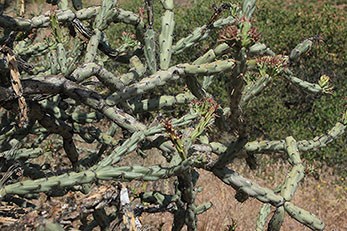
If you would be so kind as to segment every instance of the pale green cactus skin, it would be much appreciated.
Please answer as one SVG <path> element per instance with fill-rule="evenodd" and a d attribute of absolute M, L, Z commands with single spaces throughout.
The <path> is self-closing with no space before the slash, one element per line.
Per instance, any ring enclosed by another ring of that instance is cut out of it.
<path fill-rule="evenodd" d="M 47 50 L 49 46 L 47 43 L 41 43 L 29 44 L 25 42 L 18 44 L 15 48 L 15 52 L 19 54 L 24 56 L 29 55 L 36 56 L 44 54 Z"/>
<path fill-rule="evenodd" d="M 107 98 L 106 103 L 110 106 L 115 105 L 121 101 L 127 100 L 137 95 L 142 94 L 158 86 L 164 85 L 168 81 L 176 80 L 181 76 L 190 74 L 205 75 L 218 73 L 232 69 L 235 65 L 234 60 L 230 59 L 229 60 L 217 61 L 211 63 L 199 65 L 185 64 L 181 64 L 172 67 L 165 71 L 159 71 L 154 74 L 150 77 L 144 78 L 139 82 L 124 88 L 121 92 L 117 92 L 111 95 Z"/>
<path fill-rule="evenodd" d="M 162 17 L 162 23 L 161 32 L 159 36 L 160 56 L 160 67 L 163 71 L 164 70 L 168 69 L 170 64 L 172 51 L 172 47 L 173 35 L 175 23 L 174 18 L 174 14 L 173 10 L 174 6 L 173 0 L 162 0 L 163 8 L 164 6 L 165 11 Z"/>
<path fill-rule="evenodd" d="M 36 230 L 39 231 L 64 231 L 64 229 L 60 224 L 51 222 L 52 221 L 46 220 L 42 222 L 43 223 L 39 225 Z"/>
<path fill-rule="evenodd" d="M 59 66 L 57 57 L 56 52 L 53 52 L 53 51 L 49 53 L 48 56 L 49 61 L 50 65 L 50 70 L 50 74 L 55 74 L 59 73 Z"/>
<path fill-rule="evenodd" d="M 77 173 L 75 172 L 47 178 L 48 179 L 30 180 L 20 182 L 3 187 L 0 191 L 1 198 L 7 194 L 14 194 L 23 195 L 36 192 L 46 192 L 56 187 L 65 187 L 88 183 L 98 180 L 110 180 L 114 179 L 131 180 L 137 179 L 147 181 L 153 181 L 166 178 L 186 170 L 194 162 L 190 159 L 187 159 L 179 165 L 172 168 L 163 168 L 160 166 L 153 166 L 148 168 L 140 166 L 118 167 L 107 166 L 94 170 L 88 170 Z"/>
<path fill-rule="evenodd" d="M 87 63 L 93 62 L 95 57 L 96 57 L 99 43 L 101 39 L 102 32 L 98 29 L 95 29 L 95 33 L 91 38 L 88 44 L 87 49 L 87 54 L 86 54 L 84 62 Z"/>
<path fill-rule="evenodd" d="M 286 201 L 290 201 L 292 198 L 294 194 L 299 182 L 304 178 L 304 174 L 305 166 L 301 165 L 303 164 L 299 164 L 294 166 L 286 179 L 286 180 L 282 188 L 282 190 L 281 194 L 285 199 Z"/>
<path fill-rule="evenodd" d="M 108 86 L 113 90 L 119 90 L 124 88 L 127 82 L 131 82 L 134 77 L 134 74 L 132 75 L 116 77 L 114 74 L 103 67 L 102 66 L 95 63 L 87 63 L 82 66 L 77 68 L 71 73 L 70 78 L 77 82 L 81 82 L 88 78 L 92 76 L 96 76 L 102 83 Z"/>
<path fill-rule="evenodd" d="M 333 128 L 329 130 L 326 134 L 323 134 L 314 138 L 311 140 L 304 140 L 298 141 L 298 149 L 301 151 L 308 151 L 308 150 L 320 147 L 324 147 L 335 139 L 340 136 L 345 132 L 346 126 L 345 124 L 338 122 L 337 122 Z M 264 152 L 272 150 L 278 151 L 286 149 L 285 148 L 285 142 L 284 140 L 276 141 L 269 141 L 263 140 L 265 141 L 255 141 L 249 142 L 245 145 L 245 149 L 248 151 L 253 152 Z"/>
<path fill-rule="evenodd" d="M 64 47 L 62 43 L 58 43 L 57 46 L 57 60 L 60 67 L 60 71 L 64 74 L 68 73 L 67 72 L 67 63 L 66 52 Z"/>
<path fill-rule="evenodd" d="M 306 39 L 301 43 L 296 46 L 291 52 L 289 57 L 291 61 L 297 61 L 301 55 L 302 55 L 310 50 L 313 44 L 312 40 L 310 39 Z"/>
<path fill-rule="evenodd" d="M 203 40 L 207 38 L 209 34 L 209 30 L 206 27 L 206 25 L 203 26 L 195 29 L 191 34 L 186 37 L 181 39 L 174 45 L 172 49 L 174 54 L 178 54 L 182 52 L 187 48 L 191 47 L 192 46 L 198 42 Z M 220 19 L 216 21 L 213 25 L 213 28 L 221 28 L 226 25 L 232 24 L 236 21 L 233 17 L 229 16 L 230 17 Z"/>
<path fill-rule="evenodd" d="M 284 205 L 285 211 L 289 213 L 288 214 L 301 223 L 307 226 L 313 230 L 324 230 L 325 224 L 318 218 L 314 215 L 296 206 L 290 202 L 286 202 Z"/>
<path fill-rule="evenodd" d="M 199 65 L 195 64 L 196 65 L 186 64 L 181 64 L 176 67 L 181 68 L 183 68 L 184 74 L 190 74 L 205 75 L 209 75 L 218 73 L 226 71 L 231 69 L 236 66 L 235 65 L 235 60 L 231 59 L 228 60 L 218 61 Z"/>
<path fill-rule="evenodd" d="M 43 154 L 44 153 L 42 149 L 43 148 L 34 148 L 30 149 L 24 148 L 23 149 L 19 149 L 14 152 L 10 150 L 11 151 L 6 151 L 2 153 L 1 154 L 0 156 L 5 158 L 9 160 L 14 159 L 14 160 L 23 158 L 24 159 L 32 159 L 37 157 Z"/>
<path fill-rule="evenodd" d="M 210 202 L 206 202 L 208 203 L 205 203 L 201 205 L 199 205 L 196 207 L 194 212 L 198 215 L 203 213 L 212 207 L 214 205 Z"/>
<path fill-rule="evenodd" d="M 265 230 L 266 220 L 271 211 L 271 205 L 267 203 L 264 203 L 259 212 L 256 224 L 256 231 L 261 231 Z"/>
<path fill-rule="evenodd" d="M 298 79 L 286 65 L 271 71 L 258 63 L 257 58 L 264 57 L 270 59 L 278 56 L 265 44 L 252 40 L 248 32 L 252 26 L 250 19 L 255 12 L 256 0 L 244 0 L 241 8 L 230 4 L 230 12 L 205 25 L 192 29 L 190 34 L 183 38 L 175 34 L 174 0 L 161 0 L 163 11 L 159 30 L 155 29 L 152 18 L 146 23 L 143 15 L 121 9 L 117 1 L 103 0 L 101 6 L 84 8 L 81 0 L 72 0 L 73 11 L 67 0 L 59 1 L 59 9 L 51 15 L 41 15 L 29 19 L 9 17 L 4 14 L 0 15 L 0 26 L 10 31 L 27 31 L 44 28 L 56 31 L 54 39 L 47 42 L 27 39 L 15 41 L 13 51 L 18 56 L 30 56 L 28 62 L 36 62 L 31 74 L 24 70 L 21 75 L 24 96 L 29 103 L 29 127 L 17 128 L 15 118 L 0 112 L 0 156 L 8 161 L 22 161 L 27 165 L 37 157 L 53 152 L 43 145 L 52 133 L 58 137 L 52 148 L 61 147 L 72 164 L 68 172 L 57 176 L 52 168 L 46 171 L 50 176 L 46 178 L 28 175 L 26 180 L 1 185 L 0 190 L 1 199 L 11 194 L 23 195 L 52 192 L 56 189 L 63 189 L 83 185 L 78 189 L 87 194 L 95 181 L 153 181 L 175 178 L 173 193 L 167 194 L 160 192 L 142 192 L 141 200 L 173 214 L 172 230 L 197 230 L 198 215 L 205 212 L 213 205 L 209 202 L 197 206 L 195 199 L 199 191 L 196 186 L 199 176 L 196 169 L 212 172 L 220 180 L 247 198 L 252 197 L 264 203 L 256 223 L 256 230 L 280 230 L 286 213 L 304 225 L 314 230 L 324 230 L 324 223 L 314 215 L 294 205 L 291 201 L 305 175 L 305 169 L 299 153 L 325 146 L 342 135 L 346 129 L 346 111 L 340 122 L 324 134 L 311 139 L 297 141 L 291 136 L 278 140 L 250 141 L 244 125 L 242 108 L 264 91 L 274 78 L 284 78 L 311 94 L 326 94 L 333 90 L 326 75 L 317 84 Z M 227 166 L 244 153 L 249 157 L 254 154 L 264 154 L 270 152 L 283 152 L 292 166 L 283 183 L 275 189 L 266 188 L 244 177 Z M 243 25 L 241 47 L 228 45 L 227 41 L 221 42 L 214 47 L 210 47 L 199 57 L 186 63 L 173 62 L 174 56 L 193 46 L 197 47 L 215 30 L 231 25 Z M 109 45 L 106 32 L 112 24 L 119 23 L 132 25 L 136 34 L 134 38 L 140 47 L 130 51 L 119 47 L 114 48 Z M 163 166 L 155 163 L 151 166 L 125 165 L 121 162 L 126 156 L 136 151 L 145 157 L 147 149 L 155 149 L 168 161 Z M 229 79 L 227 88 L 230 92 L 230 108 L 224 108 L 217 104 L 213 92 L 209 92 L 208 88 L 218 73 Z M 289 56 L 279 56 L 292 65 L 314 47 L 313 39 L 306 39 L 292 50 Z M 14 94 L 13 89 L 0 82 L 0 103 L 8 110 L 16 111 L 18 96 Z M 210 139 L 208 127 L 217 125 L 218 131 L 230 133 L 234 140 L 223 143 Z M 105 210 L 94 211 L 94 220 L 101 228 L 106 230 L 105 220 L 108 216 Z M 62 224 L 45 222 L 37 229 L 50 230 L 63 230 Z M 75 31 L 83 36 L 84 42 L 77 36 L 72 40 L 65 27 L 71 23 Z M 171 110 L 178 106 L 185 112 L 179 118 L 168 118 Z M 170 87 L 173 82 L 180 86 L 174 93 L 158 94 L 161 89 Z M 76 143 L 98 143 L 97 151 Z M 259 78 L 253 81 L 244 78 L 247 73 L 258 74 Z M 152 113 L 151 121 L 142 120 L 141 114 Z M 5 63 L 0 63 L 1 73 L 9 73 Z M 267 221 L 272 206 L 276 208 L 269 223 Z M 33 142 L 26 138 L 31 133 L 38 137 Z M 152 0 L 147 0 L 149 12 L 153 12 Z M 117 137 L 116 132 L 122 132 L 124 138 Z M 106 129 L 99 124 L 111 125 Z M 89 154 L 82 158 L 81 151 Z M 107 147 L 111 149 L 106 156 Z"/>
<path fill-rule="evenodd" d="M 156 50 L 155 37 L 155 30 L 154 32 L 153 28 L 150 28 L 148 29 L 147 29 L 144 35 L 144 39 L 145 43 L 144 53 L 146 58 L 146 62 L 149 69 L 150 73 L 154 74 L 157 70 Z"/>
<path fill-rule="evenodd" d="M 98 14 L 95 18 L 94 25 L 93 24 L 94 29 L 99 29 L 97 30 L 103 31 L 107 27 L 109 23 L 108 22 L 114 15 L 115 14 L 114 10 L 115 6 L 116 8 L 117 2 L 116 0 L 103 0 L 102 2 L 101 9 Z"/>
<path fill-rule="evenodd" d="M 187 104 L 196 98 L 190 93 L 183 93 L 175 96 L 163 95 L 157 98 L 153 99 L 147 99 L 140 101 L 142 102 L 137 102 L 129 105 L 132 110 L 136 113 L 140 113 L 141 112 L 159 110 L 159 109 L 171 107 L 175 105 L 182 104 Z"/>
<path fill-rule="evenodd" d="M 250 100 L 260 94 L 262 91 L 264 89 L 270 84 L 272 79 L 269 75 L 264 75 L 266 76 L 261 77 L 258 79 L 256 81 L 245 88 L 240 101 L 241 106 L 243 106 L 247 104 Z"/>
<path fill-rule="evenodd" d="M 255 10 L 256 6 L 256 0 L 249 0 L 247 1 L 243 1 L 243 4 L 242 9 L 244 14 L 247 18 L 251 18 L 252 15 Z"/>
<path fill-rule="evenodd" d="M 292 82 L 293 83 L 304 89 L 308 91 L 310 91 L 314 93 L 318 93 L 323 92 L 323 90 L 319 85 L 319 84 L 310 83 L 300 79 L 294 76 L 292 72 L 288 70 L 286 70 L 284 74 L 285 78 Z"/>

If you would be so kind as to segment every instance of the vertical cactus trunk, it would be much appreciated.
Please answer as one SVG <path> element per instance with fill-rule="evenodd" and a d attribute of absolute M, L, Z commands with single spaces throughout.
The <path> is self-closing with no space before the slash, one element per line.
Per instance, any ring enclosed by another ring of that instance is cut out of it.
<path fill-rule="evenodd" d="M 168 70 L 171 60 L 173 35 L 175 23 L 174 18 L 174 11 L 173 13 L 174 5 L 173 0 L 161 0 L 162 3 L 165 10 L 164 15 L 163 13 L 162 19 L 161 32 L 159 36 L 160 56 L 160 69 L 164 70 Z"/>
<path fill-rule="evenodd" d="M 95 58 L 97 55 L 98 48 L 101 38 L 102 33 L 100 30 L 96 29 L 95 32 L 95 34 L 91 37 L 87 47 L 87 53 L 86 53 L 84 62 L 87 63 L 93 62 Z"/>
<path fill-rule="evenodd" d="M 145 33 L 144 36 L 145 45 L 144 50 L 144 54 L 146 59 L 146 63 L 148 67 L 150 73 L 153 74 L 157 72 L 157 68 L 156 51 L 156 46 L 155 42 L 156 37 L 155 30 L 154 32 L 153 28 L 148 28 Z"/>

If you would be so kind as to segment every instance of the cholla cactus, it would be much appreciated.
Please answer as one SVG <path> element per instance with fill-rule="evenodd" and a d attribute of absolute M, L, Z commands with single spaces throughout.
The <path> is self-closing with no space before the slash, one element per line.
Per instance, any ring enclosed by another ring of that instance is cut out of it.
<path fill-rule="evenodd" d="M 252 23 L 251 17 L 255 9 L 255 1 L 245 0 L 242 9 L 227 2 L 215 8 L 206 24 L 196 28 L 185 38 L 175 34 L 175 17 L 173 0 L 161 0 L 164 11 L 161 20 L 160 32 L 154 29 L 153 11 L 153 0 L 146 0 L 140 14 L 124 10 L 113 0 L 103 0 L 101 6 L 83 7 L 82 1 L 72 0 L 72 10 L 67 0 L 60 0 L 57 8 L 45 14 L 28 19 L 12 17 L 4 14 L 0 15 L 0 25 L 5 31 L 1 49 L 3 56 L 1 60 L 0 105 L 6 110 L 19 115 L 19 118 L 9 117 L 7 113 L 1 113 L 0 148 L 7 168 L 16 160 L 25 168 L 38 157 L 53 152 L 62 147 L 72 166 L 62 174 L 49 166 L 24 173 L 27 178 L 5 183 L 8 177 L 1 182 L 0 195 L 2 200 L 8 200 L 12 194 L 22 196 L 43 193 L 54 194 L 57 190 L 63 194 L 73 189 L 92 196 L 96 181 L 124 182 L 133 180 L 150 181 L 172 178 L 175 182 L 171 194 L 145 191 L 139 193 L 141 202 L 131 202 L 123 184 L 113 189 L 112 197 L 108 192 L 94 197 L 97 204 L 92 204 L 88 201 L 81 205 L 84 212 L 76 217 L 71 214 L 78 209 L 70 206 L 71 219 L 79 221 L 83 226 L 91 227 L 97 225 L 106 230 L 114 220 L 123 219 L 116 227 L 132 230 L 140 230 L 141 225 L 134 210 L 136 205 L 142 211 L 161 212 L 168 211 L 174 215 L 172 230 L 180 230 L 185 226 L 190 230 L 197 230 L 197 216 L 210 208 L 212 204 L 197 205 L 195 199 L 197 191 L 195 187 L 198 177 L 196 168 L 211 172 L 246 198 L 253 197 L 264 203 L 256 225 L 256 230 L 264 230 L 271 206 L 277 208 L 269 224 L 269 230 L 279 230 L 286 214 L 314 230 L 324 230 L 324 223 L 314 215 L 293 204 L 291 200 L 306 172 L 299 153 L 324 146 L 343 133 L 346 127 L 346 115 L 326 134 L 313 139 L 296 141 L 293 137 L 289 136 L 283 140 L 263 141 L 250 141 L 245 128 L 241 108 L 258 95 L 270 84 L 273 78 L 283 77 L 307 91 L 317 94 L 331 93 L 328 77 L 323 76 L 318 84 L 306 82 L 294 76 L 288 64 L 296 60 L 313 46 L 311 40 L 306 40 L 294 48 L 289 57 L 276 54 L 264 44 L 259 43 L 259 35 Z M 274 190 L 263 187 L 227 167 L 241 152 L 248 152 L 248 160 L 255 154 L 269 151 L 286 152 L 292 168 L 283 184 Z M 205 40 L 213 30 L 220 30 L 220 43 L 206 51 L 202 56 L 188 63 L 174 63 L 172 57 Z M 167 166 L 156 163 L 148 167 L 121 163 L 125 156 L 135 151 L 144 154 L 148 148 L 156 148 L 167 160 Z M 229 82 L 230 108 L 223 108 L 216 103 L 217 99 L 207 88 L 214 74 L 224 73 Z M 105 33 L 113 23 L 133 25 L 137 34 L 122 33 L 123 44 L 116 48 L 111 47 Z M 208 128 L 216 125 L 221 132 L 227 132 L 234 136 L 234 140 L 223 144 L 208 137 Z M 186 84 L 173 95 L 165 95 L 163 89 L 179 79 L 184 79 Z M 59 230 L 67 223 L 56 221 L 37 222 L 45 228 Z M 167 109 L 179 105 L 190 105 L 178 118 L 174 118 Z M 50 30 L 55 39 L 43 40 L 34 36 L 43 30 Z M 142 120 L 136 115 L 152 111 L 154 121 Z M 118 211 L 109 215 L 105 207 L 113 205 L 117 201 Z M 57 134 L 47 149 L 44 141 L 53 134 Z M 83 143 L 98 143 L 95 149 L 87 149 Z M 259 76 L 251 81 L 244 80 L 246 75 Z M 89 213 L 93 213 L 93 222 L 84 218 Z M 122 131 L 124 138 L 115 138 L 117 132 Z M 109 131 L 99 124 L 109 125 Z M 204 77 L 203 85 L 197 80 Z"/>

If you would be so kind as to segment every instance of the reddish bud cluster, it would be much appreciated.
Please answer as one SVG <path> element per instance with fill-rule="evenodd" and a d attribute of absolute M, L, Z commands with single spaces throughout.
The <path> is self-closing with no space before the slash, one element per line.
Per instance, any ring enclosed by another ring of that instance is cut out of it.
<path fill-rule="evenodd" d="M 219 108 L 219 104 L 212 98 L 207 98 L 206 101 L 207 102 L 210 104 L 210 109 L 211 111 L 215 111 Z"/>
<path fill-rule="evenodd" d="M 140 7 L 138 10 L 138 13 L 141 20 L 143 21 L 145 17 L 145 11 L 144 7 Z"/>
<path fill-rule="evenodd" d="M 281 55 L 277 55 L 275 56 L 265 56 L 259 57 L 256 59 L 257 63 L 261 65 L 265 65 L 271 68 L 285 68 L 287 64 L 287 63 L 286 59 Z"/>
<path fill-rule="evenodd" d="M 192 104 L 200 111 L 204 113 L 209 112 L 215 113 L 214 112 L 219 108 L 219 104 L 212 98 L 210 97 L 208 98 L 207 98 L 199 100 L 192 100 Z"/>
<path fill-rule="evenodd" d="M 248 33 L 248 34 L 251 38 L 253 42 L 257 42 L 259 41 L 261 36 L 257 29 L 258 28 L 252 27 L 251 27 Z"/>
<path fill-rule="evenodd" d="M 228 44 L 231 48 L 232 47 L 236 45 L 240 45 L 240 43 L 242 39 L 242 35 L 241 31 L 242 31 L 243 24 L 247 23 L 251 23 L 250 22 L 247 18 L 243 17 L 239 20 L 239 24 L 237 25 L 228 25 L 223 28 L 220 32 L 218 41 L 224 42 Z M 256 28 L 252 26 L 247 33 L 247 35 L 252 42 L 253 43 L 254 43 L 260 40 L 260 34 Z"/>
<path fill-rule="evenodd" d="M 122 33 L 123 38 L 124 37 L 126 37 L 131 39 L 135 39 L 136 38 L 135 34 L 124 31 Z"/>
<path fill-rule="evenodd" d="M 219 34 L 219 35 L 218 41 L 224 42 L 228 44 L 229 46 L 233 46 L 239 39 L 238 34 L 239 36 L 239 30 L 237 26 L 233 25 L 229 25 L 225 27 L 224 27 Z"/>
<path fill-rule="evenodd" d="M 173 126 L 171 120 L 167 119 L 163 119 L 165 120 L 162 120 L 162 123 L 164 127 L 166 130 L 166 131 L 170 136 L 170 138 L 176 140 L 176 139 L 180 139 L 182 138 L 182 134 L 181 134 L 173 128 Z"/>

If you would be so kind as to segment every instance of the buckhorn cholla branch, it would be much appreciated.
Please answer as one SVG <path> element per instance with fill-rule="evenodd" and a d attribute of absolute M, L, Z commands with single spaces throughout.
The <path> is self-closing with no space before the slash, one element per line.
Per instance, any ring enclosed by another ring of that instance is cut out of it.
<path fill-rule="evenodd" d="M 149 208 L 148 204 L 137 205 L 144 212 L 158 212 L 169 211 L 174 215 L 172 230 L 180 230 L 185 226 L 190 230 L 197 230 L 198 215 L 210 208 L 210 204 L 197 205 L 195 201 L 198 176 L 197 169 L 211 172 L 223 182 L 247 197 L 253 197 L 264 203 L 257 222 L 257 230 L 264 230 L 271 205 L 276 208 L 268 225 L 270 230 L 280 230 L 285 213 L 313 230 L 324 230 L 324 223 L 319 218 L 291 202 L 299 183 L 305 176 L 305 168 L 299 153 L 325 146 L 345 132 L 347 119 L 345 114 L 328 133 L 309 140 L 296 141 L 291 135 L 282 140 L 250 141 L 245 127 L 242 108 L 269 86 L 274 78 L 284 78 L 311 94 L 326 94 L 332 91 L 328 76 L 323 76 L 319 83 L 310 83 L 295 77 L 289 65 L 312 48 L 313 42 L 308 38 L 293 49 L 289 56 L 277 55 L 264 44 L 259 42 L 259 35 L 251 20 L 256 1 L 244 0 L 242 7 L 227 3 L 217 6 L 206 19 L 206 24 L 194 29 L 184 39 L 175 34 L 175 17 L 173 0 L 161 0 L 163 11 L 161 22 L 154 21 L 153 0 L 144 1 L 144 9 L 139 14 L 121 9 L 114 0 L 103 0 L 102 5 L 84 8 L 81 0 L 72 0 L 74 9 L 70 9 L 67 0 L 62 0 L 50 12 L 30 19 L 12 17 L 4 14 L 0 15 L 0 25 L 5 31 L 1 50 L 4 55 L 1 61 L 0 104 L 4 109 L 22 115 L 16 119 L 8 117 L 6 112 L 1 114 L 0 148 L 6 163 L 20 162 L 24 166 L 28 166 L 38 157 L 49 151 L 41 144 L 51 134 L 57 134 L 55 145 L 61 144 L 73 167 L 63 174 L 56 174 L 54 169 L 36 170 L 42 174 L 27 173 L 25 180 L 3 184 L 0 189 L 1 200 L 8 200 L 10 195 L 31 196 L 41 192 L 50 193 L 56 189 L 66 194 L 69 190 L 79 190 L 86 194 L 96 187 L 94 183 L 100 181 L 122 182 L 135 180 L 150 181 L 171 178 L 175 181 L 171 195 L 160 192 L 142 192 L 140 198 L 156 207 Z M 242 152 L 246 152 L 248 161 L 255 154 L 270 152 L 285 152 L 292 167 L 282 185 L 275 190 L 263 187 L 242 176 L 227 166 Z M 103 207 L 116 205 L 111 201 L 91 210 L 95 220 L 89 221 L 78 216 L 82 225 L 98 225 L 103 229 L 113 228 L 142 229 L 128 200 L 122 202 L 122 196 L 112 196 L 113 201 L 120 199 L 124 207 L 119 206 L 116 214 L 108 214 Z M 218 44 L 190 63 L 174 63 L 176 55 L 208 38 L 212 31 L 220 32 Z M 155 148 L 167 159 L 167 165 L 155 164 L 149 167 L 122 164 L 123 157 L 135 151 L 141 153 L 150 148 Z M 217 104 L 213 93 L 207 90 L 213 75 L 220 73 L 229 80 L 226 89 L 229 93 L 230 108 L 223 108 Z M 137 33 L 134 37 L 124 33 L 126 43 L 118 48 L 112 48 L 105 33 L 109 28 L 120 24 L 132 25 Z M 216 125 L 221 132 L 225 132 L 234 137 L 232 142 L 222 144 L 211 139 L 208 135 L 208 128 Z M 173 118 L 166 110 L 177 105 L 190 105 L 187 111 L 178 118 Z M 13 85 L 12 65 L 20 66 L 20 93 Z M 166 95 L 164 88 L 175 82 L 179 84 L 185 83 L 187 87 L 176 88 L 176 95 Z M 44 29 L 52 31 L 52 38 L 41 40 L 32 36 Z M 101 144 L 100 149 L 86 150 L 81 142 Z M 152 112 L 154 122 L 141 119 L 138 114 Z M 103 120 L 113 125 L 104 133 L 100 124 Z M 115 138 L 114 134 L 117 129 L 123 130 L 124 138 Z M 8 44 L 10 32 L 16 32 L 18 37 Z M 58 222 L 45 225 L 61 229 L 64 224 Z M 8 53 L 17 58 L 8 63 L 5 58 Z M 154 29 L 155 23 L 161 23 L 160 32 Z M 255 77 L 251 80 L 246 78 L 246 73 Z M 160 118 L 165 111 L 168 118 Z M 115 66 L 105 65 L 104 60 Z M 113 148 L 106 154 L 107 147 Z M 28 68 L 21 68 L 26 63 Z M 123 215 L 123 222 L 118 222 Z"/>

